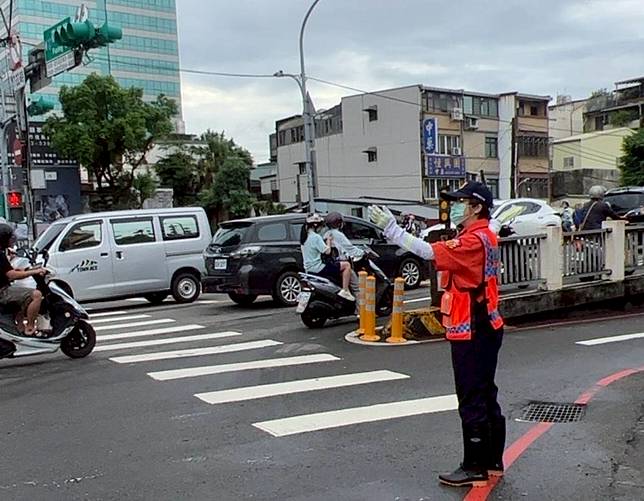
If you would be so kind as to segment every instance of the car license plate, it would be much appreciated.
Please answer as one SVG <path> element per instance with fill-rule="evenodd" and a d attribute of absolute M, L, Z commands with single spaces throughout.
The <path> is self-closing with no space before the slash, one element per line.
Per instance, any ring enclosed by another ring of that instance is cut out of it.
<path fill-rule="evenodd" d="M 227 266 L 227 260 L 225 259 L 216 259 L 214 265 L 214 269 L 217 270 L 226 270 Z"/>
<path fill-rule="evenodd" d="M 298 301 L 298 305 L 296 311 L 297 314 L 301 313 L 305 310 L 307 306 L 311 296 L 311 292 L 303 292 L 299 294 Z"/>

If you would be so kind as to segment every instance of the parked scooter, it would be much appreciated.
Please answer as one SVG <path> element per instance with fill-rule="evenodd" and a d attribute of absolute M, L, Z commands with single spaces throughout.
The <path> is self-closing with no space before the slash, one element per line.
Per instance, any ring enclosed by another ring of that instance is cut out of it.
<path fill-rule="evenodd" d="M 321 328 L 329 320 L 356 315 L 357 302 L 345 299 L 337 294 L 342 289 L 337 283 L 316 275 L 305 273 L 300 273 L 302 288 L 296 313 L 300 314 L 303 323 L 310 328 Z M 370 249 L 366 248 L 365 255 L 360 259 L 353 262 L 353 271 L 364 271 L 376 276 L 376 316 L 387 316 L 391 314 L 393 297 L 393 283 L 373 261 L 370 256 L 378 256 Z"/>
<path fill-rule="evenodd" d="M 83 307 L 54 282 L 50 281 L 55 273 L 46 266 L 49 258 L 47 251 L 38 252 L 31 250 L 22 250 L 18 260 L 26 258 L 31 266 L 42 265 L 50 272 L 45 276 L 37 275 L 33 277 L 37 288 L 43 295 L 41 311 L 37 321 L 39 336 L 25 336 L 20 330 L 16 321 L 17 308 L 0 307 L 0 358 L 11 358 L 57 352 L 59 348 L 69 358 L 83 358 L 91 353 L 96 343 L 96 335 L 94 329 L 88 322 L 89 316 Z"/>

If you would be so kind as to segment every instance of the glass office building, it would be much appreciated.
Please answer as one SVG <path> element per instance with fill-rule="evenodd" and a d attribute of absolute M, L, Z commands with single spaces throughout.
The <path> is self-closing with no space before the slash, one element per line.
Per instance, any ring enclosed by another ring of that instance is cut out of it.
<path fill-rule="evenodd" d="M 181 89 L 175 0 L 96 0 L 83 2 L 89 9 L 89 20 L 98 27 L 107 20 L 109 24 L 122 27 L 124 38 L 105 48 L 92 50 L 90 54 L 91 62 L 55 77 L 52 85 L 39 91 L 37 95 L 43 95 L 57 102 L 57 92 L 62 85 L 76 85 L 92 72 L 112 75 L 124 86 L 142 87 L 145 100 L 153 101 L 160 93 L 176 100 L 179 106 L 179 116 L 177 120 L 177 132 L 183 132 L 183 123 L 181 109 Z M 13 22 L 21 36 L 25 58 L 31 46 L 43 42 L 43 31 L 67 17 L 74 17 L 82 0 L 14 0 Z M 8 11 L 9 0 L 0 0 L 4 13 Z"/>

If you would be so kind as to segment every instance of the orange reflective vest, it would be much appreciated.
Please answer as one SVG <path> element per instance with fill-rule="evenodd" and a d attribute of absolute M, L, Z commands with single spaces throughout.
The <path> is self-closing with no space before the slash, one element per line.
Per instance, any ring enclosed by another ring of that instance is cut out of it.
<path fill-rule="evenodd" d="M 495 330 L 503 327 L 503 320 L 498 311 L 498 284 L 499 258 L 498 241 L 496 235 L 487 228 L 475 231 L 474 234 L 482 241 L 485 253 L 484 277 L 480 288 L 475 290 L 458 290 L 454 284 L 451 272 L 443 272 L 441 278 L 441 286 L 445 289 L 441 303 L 441 311 L 443 315 L 443 324 L 446 329 L 447 340 L 460 341 L 470 340 L 472 335 L 472 321 L 473 301 L 486 301 L 489 320 Z"/>

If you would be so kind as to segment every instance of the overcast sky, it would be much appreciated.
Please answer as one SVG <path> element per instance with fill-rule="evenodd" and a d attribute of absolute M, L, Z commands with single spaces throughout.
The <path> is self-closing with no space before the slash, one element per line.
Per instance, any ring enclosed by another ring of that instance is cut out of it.
<path fill-rule="evenodd" d="M 454 88 L 493 93 L 513 91 L 547 95 L 568 94 L 580 99 L 599 87 L 612 88 L 615 81 L 644 75 L 644 0 L 321 0 L 307 23 L 305 43 L 307 75 L 368 91 L 413 84 Z M 181 65 L 185 69 L 273 75 L 278 69 L 299 74 L 298 35 L 303 16 L 313 0 L 177 0 Z M 182 74 L 183 110 L 188 132 L 199 133 L 208 128 L 224 132 L 250 151 L 257 163 L 268 160 L 268 138 L 277 119 L 301 112 L 301 101 L 296 83 L 288 78 L 250 79 Z M 338 104 L 342 96 L 356 93 L 309 81 L 311 97 L 318 110 Z"/>

